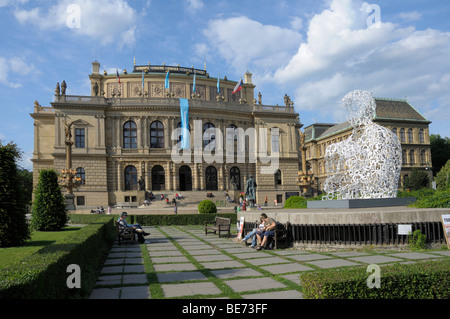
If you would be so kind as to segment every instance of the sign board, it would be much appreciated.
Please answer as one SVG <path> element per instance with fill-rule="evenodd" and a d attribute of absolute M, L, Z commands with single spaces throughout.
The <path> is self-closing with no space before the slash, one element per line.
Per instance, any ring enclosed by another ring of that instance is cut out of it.
<path fill-rule="evenodd" d="M 240 219 L 240 227 L 238 236 L 238 240 L 241 240 L 244 226 L 244 219 L 243 215 Z"/>
<path fill-rule="evenodd" d="M 398 227 L 398 235 L 410 235 L 408 234 L 412 233 L 412 224 L 399 224 Z"/>
<path fill-rule="evenodd" d="M 445 236 L 448 248 L 450 249 L 450 215 L 443 215 L 441 216 L 442 220 L 443 228 L 444 232 L 444 236 Z"/>

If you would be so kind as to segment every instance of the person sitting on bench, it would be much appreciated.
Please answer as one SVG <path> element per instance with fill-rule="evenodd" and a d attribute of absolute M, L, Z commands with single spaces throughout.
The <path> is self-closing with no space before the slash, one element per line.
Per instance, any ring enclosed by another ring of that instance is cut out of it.
<path fill-rule="evenodd" d="M 268 238 L 272 238 L 275 234 L 274 231 L 276 228 L 276 222 L 273 218 L 269 218 L 265 213 L 261 213 L 261 217 L 264 221 L 264 226 L 263 230 L 260 234 L 256 234 L 258 242 L 258 244 L 256 248 L 257 250 L 261 250 L 262 248 L 267 249 L 266 245 Z"/>
<path fill-rule="evenodd" d="M 127 213 L 126 212 L 122 212 L 122 213 L 117 221 L 119 225 L 119 227 L 125 230 L 129 230 L 133 231 L 137 234 L 139 243 L 144 243 L 145 241 L 144 235 L 145 236 L 147 236 L 151 234 L 146 232 L 142 229 L 142 228 L 140 224 L 133 224 L 131 225 L 126 222 Z"/>

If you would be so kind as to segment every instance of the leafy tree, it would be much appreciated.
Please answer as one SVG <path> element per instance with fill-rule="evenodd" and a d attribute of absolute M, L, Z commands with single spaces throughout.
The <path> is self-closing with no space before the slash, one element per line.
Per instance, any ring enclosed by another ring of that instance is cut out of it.
<path fill-rule="evenodd" d="M 26 204 L 22 195 L 19 180 L 18 170 L 16 162 L 20 159 L 21 153 L 16 144 L 10 143 L 4 146 L 0 140 L 0 247 L 16 246 L 21 244 L 30 238 L 30 233 L 26 219 Z"/>
<path fill-rule="evenodd" d="M 436 135 L 431 133 L 430 138 L 430 142 L 431 152 L 433 171 L 434 177 L 437 174 L 450 158 L 450 139 L 447 137 L 443 138 L 438 134 Z"/>
<path fill-rule="evenodd" d="M 292 196 L 288 198 L 285 203 L 284 208 L 289 209 L 305 208 L 307 207 L 307 203 L 306 199 L 300 196 Z"/>
<path fill-rule="evenodd" d="M 427 187 L 429 184 L 429 178 L 428 174 L 424 171 L 416 167 L 412 169 L 411 174 L 404 179 L 404 185 L 403 185 L 405 189 L 416 190 Z"/>
<path fill-rule="evenodd" d="M 49 169 L 50 170 L 41 170 L 39 174 L 39 180 L 35 192 L 35 199 L 33 204 L 32 223 L 32 227 L 37 230 L 44 231 L 56 231 L 60 230 L 65 226 L 68 219 L 65 199 L 61 191 L 61 187 L 59 186 L 57 173 L 53 170 Z"/>
<path fill-rule="evenodd" d="M 450 158 L 445 165 L 446 166 L 443 166 L 435 178 L 437 189 L 441 189 L 440 190 L 448 188 L 449 184 L 450 168 Z"/>

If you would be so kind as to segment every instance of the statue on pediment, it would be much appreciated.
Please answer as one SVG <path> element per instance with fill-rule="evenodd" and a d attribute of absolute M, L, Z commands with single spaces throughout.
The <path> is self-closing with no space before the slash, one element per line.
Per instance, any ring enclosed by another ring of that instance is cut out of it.
<path fill-rule="evenodd" d="M 55 90 L 55 95 L 58 95 L 59 97 L 60 93 L 60 86 L 59 82 L 57 82 Z"/>
<path fill-rule="evenodd" d="M 64 95 L 65 95 L 66 91 L 67 85 L 64 79 L 61 85 L 61 94 Z"/>

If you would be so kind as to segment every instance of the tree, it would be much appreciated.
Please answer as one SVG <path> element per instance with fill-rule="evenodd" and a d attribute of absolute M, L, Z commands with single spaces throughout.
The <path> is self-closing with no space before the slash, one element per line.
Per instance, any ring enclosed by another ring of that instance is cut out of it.
<path fill-rule="evenodd" d="M 41 170 L 39 174 L 39 180 L 35 192 L 35 198 L 32 211 L 32 227 L 37 230 L 44 231 L 56 231 L 60 230 L 65 226 L 68 219 L 65 199 L 61 191 L 61 187 L 59 186 L 57 173 L 53 170 L 49 169 L 50 170 Z"/>
<path fill-rule="evenodd" d="M 450 158 L 445 165 L 444 165 L 436 176 L 435 178 L 437 189 L 441 190 L 444 189 L 448 188 L 449 184 L 450 166 Z"/>
<path fill-rule="evenodd" d="M 418 190 L 422 188 L 428 187 L 429 183 L 429 178 L 428 174 L 424 171 L 416 167 L 414 167 L 411 172 L 411 174 L 404 179 L 404 183 L 403 187 L 406 189 L 413 190 Z"/>
<path fill-rule="evenodd" d="M 31 237 L 26 218 L 26 203 L 22 195 L 20 186 L 18 170 L 16 162 L 20 159 L 21 153 L 16 144 L 10 143 L 4 146 L 0 140 L 0 247 L 16 246 L 21 244 Z"/>
<path fill-rule="evenodd" d="M 436 176 L 436 175 L 446 163 L 450 158 L 450 139 L 447 137 L 443 138 L 438 134 L 436 135 L 431 133 L 430 138 L 430 142 L 432 162 L 433 171 L 433 175 Z"/>

